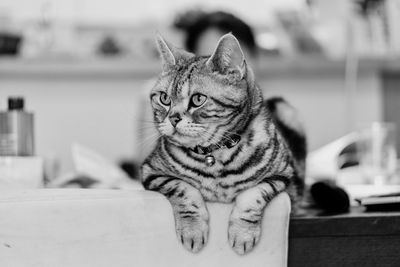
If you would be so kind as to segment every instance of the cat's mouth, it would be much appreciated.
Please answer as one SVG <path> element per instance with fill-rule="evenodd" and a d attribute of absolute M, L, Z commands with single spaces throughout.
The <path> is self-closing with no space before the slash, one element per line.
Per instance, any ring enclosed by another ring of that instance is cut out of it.
<path fill-rule="evenodd" d="M 174 132 L 171 137 L 173 140 L 183 146 L 188 147 L 194 147 L 204 142 L 203 138 L 202 137 L 202 133 L 197 131 L 193 131 L 181 129 L 175 129 Z"/>

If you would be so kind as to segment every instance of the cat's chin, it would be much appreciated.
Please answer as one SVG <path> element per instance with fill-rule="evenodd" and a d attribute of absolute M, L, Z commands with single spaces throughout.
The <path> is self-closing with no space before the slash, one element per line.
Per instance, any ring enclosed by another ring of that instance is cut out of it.
<path fill-rule="evenodd" d="M 189 136 L 175 133 L 174 135 L 169 137 L 170 140 L 177 145 L 189 148 L 193 148 L 204 143 L 205 142 L 198 137 L 200 136 Z"/>

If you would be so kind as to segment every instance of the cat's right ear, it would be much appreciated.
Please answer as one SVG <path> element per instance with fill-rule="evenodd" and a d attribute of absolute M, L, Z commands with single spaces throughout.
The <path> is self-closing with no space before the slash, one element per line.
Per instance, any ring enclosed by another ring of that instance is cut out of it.
<path fill-rule="evenodd" d="M 177 64 L 177 62 L 181 59 L 187 59 L 193 56 L 194 55 L 181 49 L 175 47 L 168 42 L 159 34 L 157 34 L 156 38 L 156 42 L 157 46 L 162 62 L 162 67 L 163 71 L 167 71 Z"/>
<path fill-rule="evenodd" d="M 165 71 L 167 70 L 176 64 L 176 60 L 168 44 L 159 33 L 156 37 L 156 42 L 157 46 L 162 62 L 163 71 Z"/>

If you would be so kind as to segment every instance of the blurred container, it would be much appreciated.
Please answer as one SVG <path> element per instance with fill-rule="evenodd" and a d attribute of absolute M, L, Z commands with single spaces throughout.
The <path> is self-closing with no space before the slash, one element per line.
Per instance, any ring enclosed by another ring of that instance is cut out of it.
<path fill-rule="evenodd" d="M 0 4 L 0 56 L 6 55 L 7 56 L 14 56 L 19 54 L 21 45 L 23 39 L 22 35 L 18 29 L 18 27 L 13 15 L 10 9 L 5 6 Z"/>
<path fill-rule="evenodd" d="M 360 167 L 366 182 L 378 185 L 382 185 L 392 183 L 396 173 L 397 158 L 396 147 L 396 128 L 394 123 L 382 122 L 374 122 L 372 125 L 360 131 L 359 149 Z"/>
<path fill-rule="evenodd" d="M 8 33 L 1 33 L 0 31 L 0 55 L 18 55 L 19 53 L 22 37 L 16 34 Z"/>
<path fill-rule="evenodd" d="M 16 157 L 0 157 L 0 190 L 9 189 L 18 189 L 39 188 L 43 187 L 43 159 L 39 157 Z"/>
<path fill-rule="evenodd" d="M 33 114 L 29 113 L 24 110 L 24 99 L 21 97 L 10 97 L 8 100 L 8 110 L 6 111 L 0 112 L 0 156 L 32 156 L 34 153 L 34 132 L 33 128 L 34 118 Z"/>

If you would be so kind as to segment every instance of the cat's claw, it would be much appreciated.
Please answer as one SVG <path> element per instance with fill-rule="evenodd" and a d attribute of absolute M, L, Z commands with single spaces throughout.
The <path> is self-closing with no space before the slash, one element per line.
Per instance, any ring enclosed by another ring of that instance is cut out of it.
<path fill-rule="evenodd" d="M 176 230 L 179 239 L 185 248 L 189 251 L 196 253 L 200 251 L 204 247 L 207 242 L 208 238 L 208 224 L 207 220 L 196 219 L 190 218 L 192 219 L 181 219 L 177 222 L 177 226 Z"/>
<path fill-rule="evenodd" d="M 235 252 L 240 255 L 246 254 L 252 250 L 258 242 L 260 238 L 261 232 L 261 222 L 252 223 L 246 222 L 240 219 L 231 219 L 228 230 L 228 237 L 229 243 Z"/>

